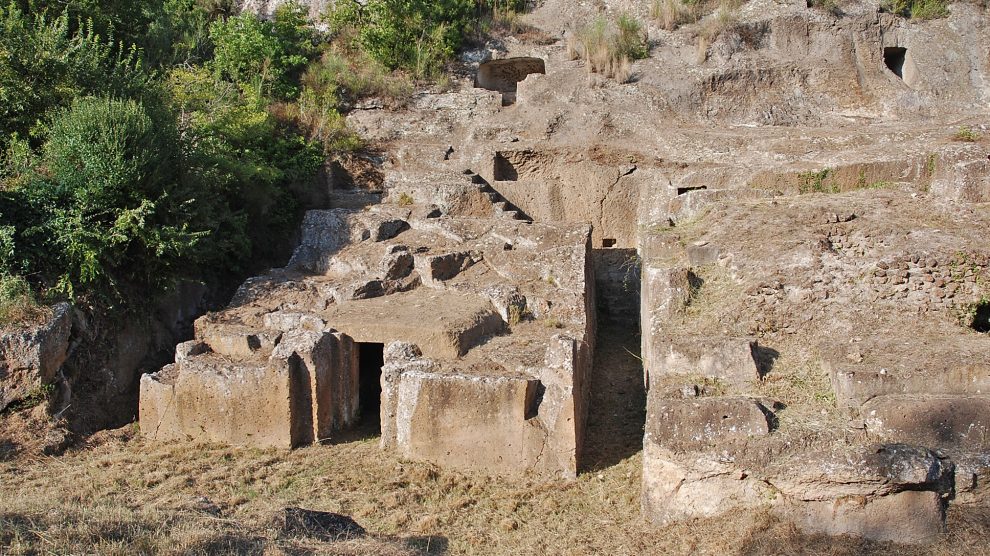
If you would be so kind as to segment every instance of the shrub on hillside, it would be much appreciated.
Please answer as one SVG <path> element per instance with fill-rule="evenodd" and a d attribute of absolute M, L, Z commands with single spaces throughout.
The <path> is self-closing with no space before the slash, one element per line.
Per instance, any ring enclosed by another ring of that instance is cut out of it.
<path fill-rule="evenodd" d="M 210 64 L 217 75 L 239 83 L 257 82 L 276 97 L 293 98 L 300 92 L 294 83 L 314 52 L 312 28 L 308 26 L 304 9 L 296 1 L 279 6 L 272 21 L 265 21 L 249 13 L 215 21 L 210 27 L 210 37 L 215 45 L 214 57 Z"/>
<path fill-rule="evenodd" d="M 362 49 L 378 62 L 391 69 L 402 68 L 409 70 L 418 78 L 435 75 L 446 61 L 451 59 L 477 21 L 476 0 L 371 0 L 364 5 L 357 3 L 339 3 L 328 12 L 326 18 L 333 32 L 339 34 L 353 28 L 356 40 Z"/>
<path fill-rule="evenodd" d="M 189 255 L 202 234 L 192 231 L 184 205 L 191 199 L 180 190 L 180 150 L 177 131 L 166 114 L 154 114 L 137 101 L 102 98 L 81 98 L 55 116 L 43 154 L 43 163 L 38 174 L 21 189 L 21 193 L 40 219 L 23 232 L 32 248 L 27 254 L 40 270 L 58 277 L 55 288 L 69 296 L 86 287 L 114 293 L 123 282 L 153 287 L 161 287 Z"/>
<path fill-rule="evenodd" d="M 628 14 L 621 14 L 613 25 L 602 16 L 573 33 L 568 42 L 568 50 L 572 59 L 584 59 L 589 72 L 602 74 L 608 77 L 613 77 L 620 82 L 627 82 L 631 76 L 631 64 L 632 60 L 648 57 L 649 50 L 642 24 Z"/>
<path fill-rule="evenodd" d="M 0 153 L 7 151 L 12 137 L 40 139 L 44 130 L 38 125 L 49 111 L 69 105 L 75 97 L 89 95 L 109 95 L 134 98 L 148 95 L 151 91 L 148 74 L 142 69 L 136 49 L 123 47 L 99 35 L 90 23 L 83 23 L 80 29 L 73 30 L 67 13 L 52 18 L 44 14 L 25 13 L 13 3 L 0 7 Z"/>
<path fill-rule="evenodd" d="M 182 69 L 171 71 L 169 82 L 173 103 L 183 113 L 181 125 L 189 145 L 187 158 L 188 174 L 185 178 L 198 193 L 193 208 L 211 235 L 203 241 L 209 246 L 210 257 L 203 266 L 238 272 L 251 259 L 268 260 L 277 255 L 280 238 L 290 237 L 297 221 L 299 204 L 296 199 L 310 183 L 325 159 L 321 146 L 280 125 L 268 108 L 268 102 L 257 88 L 220 81 L 205 69 Z"/>

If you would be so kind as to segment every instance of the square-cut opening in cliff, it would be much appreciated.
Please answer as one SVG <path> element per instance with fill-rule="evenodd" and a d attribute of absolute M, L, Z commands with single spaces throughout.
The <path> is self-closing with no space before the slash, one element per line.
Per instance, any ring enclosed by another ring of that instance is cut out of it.
<path fill-rule="evenodd" d="M 904 69 L 907 53 L 907 49 L 903 47 L 885 47 L 883 50 L 883 56 L 884 62 L 888 69 L 900 78 L 904 80 Z"/>
<path fill-rule="evenodd" d="M 516 101 L 517 84 L 531 74 L 546 74 L 544 59 L 528 57 L 521 57 L 488 61 L 480 64 L 475 80 L 475 87 L 495 91 L 502 93 L 502 105 L 507 106 L 512 104 Z"/>
<path fill-rule="evenodd" d="M 359 401 L 360 427 L 376 434 L 380 434 L 381 427 L 380 420 L 381 396 L 382 392 L 381 383 L 382 368 L 384 363 L 384 344 L 378 343 L 359 343 Z"/>

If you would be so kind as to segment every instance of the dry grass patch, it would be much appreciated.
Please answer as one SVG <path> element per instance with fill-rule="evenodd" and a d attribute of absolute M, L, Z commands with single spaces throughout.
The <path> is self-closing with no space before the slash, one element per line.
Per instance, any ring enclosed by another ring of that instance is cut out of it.
<path fill-rule="evenodd" d="M 640 22 L 628 14 L 621 14 L 613 23 L 601 17 L 571 33 L 568 38 L 567 45 L 568 56 L 573 60 L 584 59 L 588 73 L 597 73 L 616 80 L 621 83 L 627 83 L 632 77 L 632 61 L 647 57 L 649 53 L 645 30 Z"/>
<path fill-rule="evenodd" d="M 978 519 L 960 520 L 970 509 L 950 509 L 950 525 L 963 524 L 935 548 L 918 549 L 839 538 L 807 536 L 761 512 L 737 512 L 723 517 L 658 527 L 645 523 L 639 514 L 641 457 L 637 454 L 571 481 L 547 481 L 534 478 L 502 479 L 460 474 L 425 464 L 409 462 L 379 451 L 375 441 L 303 449 L 287 453 L 191 445 L 158 446 L 135 440 L 82 450 L 59 459 L 45 458 L 1 466 L 0 544 L 6 554 L 74 553 L 135 554 L 479 554 L 494 555 L 545 554 L 762 554 L 771 543 L 776 554 L 966 554 L 980 543 L 990 527 Z M 282 538 L 271 517 L 288 505 L 350 514 L 371 532 L 368 539 L 327 544 L 304 538 Z"/>
<path fill-rule="evenodd" d="M 674 30 L 683 25 L 697 22 L 702 17 L 705 3 L 701 0 L 654 0 L 650 9 L 650 15 L 658 24 L 662 28 L 668 30 Z"/>
<path fill-rule="evenodd" d="M 15 325 L 23 325 L 37 323 L 50 313 L 45 308 L 39 304 L 28 282 L 19 276 L 0 276 L 0 328 Z"/>

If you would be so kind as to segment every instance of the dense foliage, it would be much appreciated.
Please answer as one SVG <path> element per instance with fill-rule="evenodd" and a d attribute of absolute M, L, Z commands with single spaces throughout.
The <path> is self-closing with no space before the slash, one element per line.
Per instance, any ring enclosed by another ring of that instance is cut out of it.
<path fill-rule="evenodd" d="M 127 308 L 187 278 L 217 280 L 275 256 L 278 238 L 290 236 L 298 221 L 301 193 L 311 186 L 325 155 L 323 146 L 309 139 L 293 122 L 276 119 L 270 106 L 299 96 L 299 76 L 316 51 L 314 32 L 297 4 L 286 4 L 270 22 L 247 15 L 230 15 L 203 0 L 12 2 L 0 8 L 0 277 L 7 283 L 25 284 L 24 278 L 45 295 L 93 298 Z"/>
<path fill-rule="evenodd" d="M 346 127 L 341 113 L 365 95 L 400 104 L 411 93 L 415 80 L 434 77 L 461 46 L 495 16 L 522 8 L 523 0 L 375 0 L 339 3 L 327 15 L 332 41 L 322 41 L 297 2 L 282 3 L 270 20 L 237 12 L 234 0 L 0 0 L 0 79 L 0 280 L 13 306 L 27 306 L 39 298 L 86 298 L 127 310 L 186 279 L 217 281 L 235 278 L 274 259 L 298 224 L 304 199 L 311 198 L 315 176 L 328 155 L 362 148 L 362 141 Z"/>
<path fill-rule="evenodd" d="M 392 69 L 401 68 L 411 71 L 416 77 L 431 76 L 449 59 L 471 33 L 476 30 L 485 15 L 507 11 L 521 10 L 526 2 L 522 0 L 370 0 L 361 3 L 354 1 L 336 3 L 326 16 L 332 30 L 339 34 L 351 31 L 363 51 L 380 63 Z"/>

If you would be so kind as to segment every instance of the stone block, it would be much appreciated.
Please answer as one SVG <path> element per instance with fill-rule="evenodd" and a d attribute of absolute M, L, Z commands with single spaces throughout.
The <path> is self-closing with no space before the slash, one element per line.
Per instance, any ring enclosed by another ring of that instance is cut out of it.
<path fill-rule="evenodd" d="M 912 395 L 891 395 L 874 398 L 861 407 L 861 414 L 866 424 L 868 434 L 889 442 L 908 442 L 933 447 L 953 447 L 984 450 L 990 448 L 990 396 Z"/>
<path fill-rule="evenodd" d="M 785 501 L 777 507 L 777 513 L 808 532 L 836 535 L 849 534 L 876 541 L 891 541 L 916 544 L 930 542 L 945 530 L 945 508 L 952 489 L 955 470 L 953 463 L 928 449 L 904 444 L 888 444 L 871 446 L 830 453 L 805 453 L 779 462 L 770 481 L 779 491 Z"/>
<path fill-rule="evenodd" d="M 543 453 L 546 433 L 529 418 L 539 400 L 540 384 L 538 380 L 500 376 L 475 376 L 410 370 L 386 381 L 383 393 L 383 419 L 395 424 L 391 427 L 383 426 L 382 446 L 396 449 L 400 455 L 413 459 L 437 462 L 453 468 L 497 474 L 513 474 L 522 469 L 535 467 Z M 385 435 L 387 429 L 394 434 Z"/>
<path fill-rule="evenodd" d="M 689 299 L 691 288 L 689 271 L 684 268 L 659 268 L 651 266 L 647 260 L 642 269 L 641 282 L 641 306 L 640 310 L 642 337 L 641 351 L 644 365 L 644 371 L 647 375 L 656 368 L 660 359 L 663 355 L 662 350 L 666 322 L 685 307 Z"/>
<path fill-rule="evenodd" d="M 412 272 L 414 264 L 414 257 L 405 246 L 394 245 L 388 248 L 385 255 L 380 263 L 380 272 L 384 280 L 398 280 L 407 276 Z"/>
<path fill-rule="evenodd" d="M 250 327 L 225 322 L 217 321 L 215 315 L 207 315 L 195 320 L 195 333 L 196 339 L 206 344 L 213 352 L 237 359 L 268 357 L 280 340 L 281 332 L 273 330 L 257 330 Z"/>
<path fill-rule="evenodd" d="M 696 242 L 686 247 L 686 252 L 689 263 L 692 267 L 703 266 L 713 264 L 717 262 L 721 253 L 717 245 L 712 244 L 708 242 Z"/>
<path fill-rule="evenodd" d="M 269 358 L 237 361 L 215 353 L 208 353 L 185 357 L 157 372 L 141 378 L 139 417 L 142 431 L 148 438 L 159 441 L 188 440 L 260 447 L 289 448 L 328 438 L 336 431 L 353 423 L 357 417 L 359 391 L 357 350 L 350 338 L 335 333 L 298 330 L 287 333 Z"/>
<path fill-rule="evenodd" d="M 648 370 L 652 379 L 672 375 L 689 375 L 718 379 L 734 387 L 743 389 L 760 379 L 760 372 L 755 353 L 759 346 L 754 338 L 694 336 L 683 336 L 656 342 L 652 345 L 651 366 Z"/>
<path fill-rule="evenodd" d="M 774 492 L 766 483 L 751 476 L 731 463 L 719 461 L 717 457 L 703 455 L 687 458 L 681 458 L 649 439 L 643 444 L 642 508 L 646 520 L 661 525 L 703 517 L 711 517 L 732 511 L 746 510 L 767 505 L 773 500 Z"/>
<path fill-rule="evenodd" d="M 272 355 L 272 360 L 292 361 L 299 365 L 299 369 L 309 384 L 307 391 L 310 399 L 312 431 L 305 436 L 304 443 L 325 441 L 331 438 L 335 432 L 346 429 L 356 423 L 359 416 L 360 371 L 358 347 L 351 338 L 343 334 L 300 330 L 294 330 L 286 334 Z M 306 405 L 306 400 L 300 400 L 301 405 Z"/>
<path fill-rule="evenodd" d="M 174 357 L 175 362 L 179 362 L 194 356 L 209 352 L 210 350 L 209 346 L 204 342 L 197 340 L 190 340 L 176 345 Z"/>
<path fill-rule="evenodd" d="M 788 519 L 807 532 L 831 535 L 852 535 L 879 542 L 896 542 L 902 544 L 925 544 L 936 540 L 945 530 L 944 516 L 945 504 L 938 492 L 929 491 L 904 491 L 872 499 L 856 496 L 843 497 L 833 500 L 784 504 L 780 511 Z"/>
<path fill-rule="evenodd" d="M 655 398 L 651 394 L 648 406 L 646 433 L 648 439 L 666 448 L 678 451 L 701 449 L 714 446 L 723 447 L 730 444 L 744 444 L 749 438 L 765 436 L 770 433 L 772 413 L 758 402 L 748 398 L 729 398 L 723 397 L 676 399 Z"/>
<path fill-rule="evenodd" d="M 973 395 L 990 394 L 990 367 L 984 364 L 977 363 L 955 366 L 947 369 L 930 372 L 925 371 L 904 373 L 838 361 L 826 361 L 824 366 L 829 375 L 837 404 L 841 407 L 858 407 L 878 396 L 901 394 L 944 394 Z"/>
<path fill-rule="evenodd" d="M 476 296 L 468 296 L 425 289 L 416 290 L 377 298 L 353 301 L 332 306 L 326 316 L 336 329 L 361 342 L 386 344 L 398 339 L 417 345 L 427 357 L 457 359 L 485 337 L 503 331 L 506 324 L 495 311 L 489 301 Z"/>
<path fill-rule="evenodd" d="M 423 285 L 434 288 L 443 288 L 443 282 L 456 276 L 473 265 L 480 260 L 481 254 L 469 252 L 456 252 L 439 255 L 431 255 L 415 256 L 415 268 L 419 274 Z"/>
<path fill-rule="evenodd" d="M 274 361 L 270 363 L 233 363 L 216 355 L 202 355 L 165 368 L 160 372 L 142 377 L 139 416 L 142 433 L 151 439 L 159 441 L 186 440 L 258 447 L 290 448 L 304 443 L 311 434 L 311 418 L 308 408 L 297 402 L 306 398 L 305 391 L 308 385 L 297 361 Z"/>

